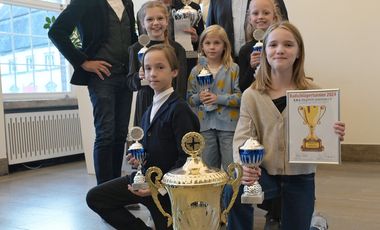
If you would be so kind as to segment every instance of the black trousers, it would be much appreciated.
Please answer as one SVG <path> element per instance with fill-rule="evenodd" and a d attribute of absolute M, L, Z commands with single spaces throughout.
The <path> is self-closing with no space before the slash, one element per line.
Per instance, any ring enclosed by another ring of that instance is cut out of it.
<path fill-rule="evenodd" d="M 156 230 L 163 230 L 172 229 L 173 226 L 167 227 L 167 219 L 161 213 L 156 206 L 151 196 L 145 197 L 138 197 L 128 190 L 128 185 L 130 181 L 130 177 L 120 177 L 97 186 L 91 189 L 87 194 L 87 198 L 86 198 L 88 206 L 108 223 L 115 228 L 119 230 L 125 229 L 132 230 L 142 230 L 149 229 L 141 219 L 137 218 L 124 207 L 127 205 L 140 203 L 146 206 L 149 210 L 155 224 Z M 171 213 L 170 208 L 170 202 L 168 194 L 163 197 L 159 195 L 160 202 L 166 212 Z"/>

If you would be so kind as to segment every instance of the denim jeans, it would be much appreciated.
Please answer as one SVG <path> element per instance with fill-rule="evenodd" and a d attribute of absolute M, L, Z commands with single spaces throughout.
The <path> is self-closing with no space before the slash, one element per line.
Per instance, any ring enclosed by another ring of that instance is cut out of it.
<path fill-rule="evenodd" d="M 121 75 L 111 74 L 111 76 L 107 77 L 103 80 L 99 79 L 97 76 L 93 76 L 90 80 L 88 87 L 90 97 L 93 107 L 94 124 L 96 135 L 94 146 L 94 164 L 97 182 L 99 184 L 121 176 L 121 168 L 128 128 L 132 98 L 132 93 L 126 86 L 126 75 Z"/>
<path fill-rule="evenodd" d="M 281 230 L 305 230 L 309 229 L 314 208 L 315 194 L 315 173 L 304 175 L 294 175 L 290 176 L 282 175 L 273 176 L 268 174 L 265 169 L 262 168 L 262 173 L 259 182 L 263 189 L 264 193 L 264 200 L 271 199 L 281 196 L 281 204 L 282 208 L 281 217 Z M 228 230 L 246 230 L 253 229 L 253 209 L 251 205 L 241 204 L 240 199 L 244 186 L 241 184 L 238 196 L 229 214 L 228 221 Z M 226 204 L 232 195 L 232 190 L 230 186 L 226 186 L 224 192 L 224 204 Z"/>
<path fill-rule="evenodd" d="M 220 168 L 222 165 L 225 172 L 227 169 L 229 164 L 233 162 L 232 142 L 233 140 L 234 132 L 230 131 L 223 131 L 213 129 L 205 131 L 201 132 L 201 133 L 205 140 L 205 147 L 202 156 L 202 158 L 208 167 Z"/>

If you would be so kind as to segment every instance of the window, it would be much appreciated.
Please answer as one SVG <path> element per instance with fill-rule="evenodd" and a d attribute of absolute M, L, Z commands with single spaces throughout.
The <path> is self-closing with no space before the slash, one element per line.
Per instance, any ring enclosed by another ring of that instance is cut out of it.
<path fill-rule="evenodd" d="M 27 71 L 28 71 L 32 70 L 34 67 L 33 57 L 32 56 L 28 56 L 27 58 L 26 56 L 26 63 L 27 67 L 26 65 Z"/>
<path fill-rule="evenodd" d="M 0 69 L 2 88 L 3 94 L 46 93 L 66 93 L 71 91 L 69 81 L 70 77 L 69 64 L 47 37 L 47 31 L 43 27 L 46 17 L 58 16 L 63 4 L 66 0 L 34 0 L 32 1 L 18 0 L 9 1 L 5 0 L 0 0 Z"/>

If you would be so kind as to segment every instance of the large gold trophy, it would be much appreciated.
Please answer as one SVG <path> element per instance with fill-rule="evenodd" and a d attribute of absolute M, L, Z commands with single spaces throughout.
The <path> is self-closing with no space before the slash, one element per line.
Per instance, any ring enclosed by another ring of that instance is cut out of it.
<path fill-rule="evenodd" d="M 326 106 L 322 105 L 312 105 L 308 106 L 299 106 L 298 108 L 298 112 L 304 121 L 304 125 L 305 123 L 309 128 L 309 133 L 307 137 L 303 139 L 303 143 L 301 147 L 302 152 L 303 151 L 323 151 L 324 149 L 321 139 L 316 136 L 315 131 L 316 126 L 321 123 L 320 122 L 321 118 L 322 118 L 326 111 Z"/>
<path fill-rule="evenodd" d="M 182 168 L 175 169 L 167 173 L 162 177 L 162 171 L 156 167 L 150 167 L 146 173 L 146 179 L 150 187 L 151 193 L 154 201 L 161 213 L 168 218 L 168 226 L 173 225 L 173 230 L 216 230 L 220 229 L 222 223 L 226 223 L 227 215 L 233 204 L 237 196 L 242 176 L 242 169 L 240 165 L 235 163 L 231 163 L 228 168 L 228 174 L 220 169 L 208 168 L 202 160 L 200 156 L 205 144 L 204 140 L 201 134 L 194 132 L 188 132 L 182 139 L 181 145 L 184 151 L 190 156 Z M 224 211 L 221 210 L 221 200 L 223 188 L 227 184 L 231 184 L 233 191 L 233 195 L 229 204 Z M 158 193 L 167 190 L 171 201 L 172 216 L 164 211 L 158 199 Z M 155 177 L 153 183 L 152 178 L 152 174 L 157 174 Z"/>

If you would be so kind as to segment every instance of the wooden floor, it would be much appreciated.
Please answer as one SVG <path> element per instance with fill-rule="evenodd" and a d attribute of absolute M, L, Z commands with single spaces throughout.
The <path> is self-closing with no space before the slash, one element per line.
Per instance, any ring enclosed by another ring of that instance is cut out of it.
<path fill-rule="evenodd" d="M 95 230 L 107 230 L 112 229 L 87 207 L 85 201 L 85 196 L 88 189 L 95 185 L 95 176 L 86 174 L 85 162 L 81 161 L 37 169 L 18 172 L 5 176 L 0 177 L 0 230 L 43 230 L 47 229 L 78 230 L 86 229 Z M 323 165 L 318 168 L 317 179 L 317 210 L 328 219 L 330 230 L 380 230 L 380 163 L 344 163 L 338 166 Z M 255 211 L 255 229 L 262 229 L 264 220 L 262 211 Z"/>

